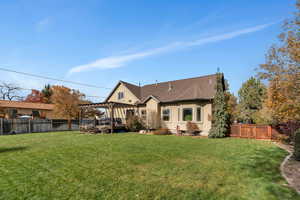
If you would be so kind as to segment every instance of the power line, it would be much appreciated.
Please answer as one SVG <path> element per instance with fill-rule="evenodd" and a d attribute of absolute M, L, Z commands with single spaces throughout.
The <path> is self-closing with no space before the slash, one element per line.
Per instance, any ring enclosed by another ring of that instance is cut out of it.
<path fill-rule="evenodd" d="M 23 88 L 21 87 L 16 87 L 17 89 L 22 90 L 31 91 L 36 89 Z M 85 95 L 85 97 L 89 97 L 102 98 L 106 98 L 106 97 L 91 95 Z M 5 87 L 5 86 L 0 84 L 0 87 Z"/>
<path fill-rule="evenodd" d="M 81 85 L 82 86 L 94 88 L 105 89 L 111 90 L 112 88 L 98 86 L 84 83 L 72 81 L 59 79 L 45 76 L 35 74 L 24 72 L 17 71 L 8 69 L 6 68 L 0 67 L 0 70 L 8 72 L 16 73 L 18 74 L 34 77 L 44 79 L 56 81 L 62 82 L 69 83 L 77 85 Z"/>

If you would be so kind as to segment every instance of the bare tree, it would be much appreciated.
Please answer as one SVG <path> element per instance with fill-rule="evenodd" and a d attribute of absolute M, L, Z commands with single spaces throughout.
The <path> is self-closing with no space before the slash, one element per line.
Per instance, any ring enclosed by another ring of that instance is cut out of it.
<path fill-rule="evenodd" d="M 21 89 L 21 88 L 16 85 L 12 83 L 6 83 L 2 82 L 0 85 L 0 99 L 3 100 L 21 100 L 22 98 L 19 93 L 20 93 Z"/>
<path fill-rule="evenodd" d="M 160 127 L 161 125 L 161 121 L 159 116 L 157 112 L 155 111 L 150 111 L 148 115 L 147 116 L 147 124 L 148 128 L 152 129 L 156 129 Z"/>

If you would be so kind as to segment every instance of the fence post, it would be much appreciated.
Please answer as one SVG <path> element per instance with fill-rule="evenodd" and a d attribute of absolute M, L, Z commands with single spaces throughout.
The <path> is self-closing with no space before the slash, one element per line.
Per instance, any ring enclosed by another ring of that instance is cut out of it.
<path fill-rule="evenodd" d="M 268 127 L 268 135 L 270 138 L 271 140 L 272 138 L 272 129 L 270 125 Z"/>
<path fill-rule="evenodd" d="M 3 128 L 3 118 L 1 118 L 0 121 L 0 135 L 3 135 L 3 131 L 4 133 Z"/>
<path fill-rule="evenodd" d="M 254 128 L 255 139 L 257 139 L 257 130 L 255 125 Z"/>
<path fill-rule="evenodd" d="M 53 120 L 51 118 L 50 123 L 50 131 L 53 131 Z"/>
<path fill-rule="evenodd" d="M 239 128 L 239 136 L 241 139 L 242 135 L 242 125 L 240 123 Z"/>
<path fill-rule="evenodd" d="M 28 122 L 28 133 L 31 133 L 31 119 L 29 119 Z"/>

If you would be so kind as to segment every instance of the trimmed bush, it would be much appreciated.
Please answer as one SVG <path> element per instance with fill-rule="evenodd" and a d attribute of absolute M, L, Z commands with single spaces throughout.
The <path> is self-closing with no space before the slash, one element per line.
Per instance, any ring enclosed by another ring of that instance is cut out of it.
<path fill-rule="evenodd" d="M 294 156 L 295 160 L 296 160 L 300 161 L 300 129 L 299 129 L 295 132 L 295 136 L 294 151 Z"/>
<path fill-rule="evenodd" d="M 126 128 L 130 131 L 136 132 L 141 130 L 145 129 L 144 123 L 143 123 L 142 119 L 141 119 L 137 116 L 133 116 L 129 117 L 126 121 Z"/>
<path fill-rule="evenodd" d="M 154 131 L 153 134 L 154 135 L 171 135 L 171 131 L 170 133 L 169 129 L 165 128 L 161 128 L 159 129 Z"/>

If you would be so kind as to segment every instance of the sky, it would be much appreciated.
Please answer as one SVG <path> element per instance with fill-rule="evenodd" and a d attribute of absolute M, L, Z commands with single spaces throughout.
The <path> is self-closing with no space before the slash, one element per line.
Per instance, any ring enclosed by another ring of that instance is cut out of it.
<path fill-rule="evenodd" d="M 222 71 L 229 83 L 231 92 L 236 94 L 242 83 L 251 77 L 257 75 L 255 69 L 265 61 L 265 55 L 270 46 L 278 41 L 277 35 L 281 32 L 283 21 L 288 18 L 292 17 L 295 10 L 294 0 L 200 0 L 84 0 L 0 0 L 0 67 L 18 71 L 85 83 L 112 89 L 119 80 L 141 85 L 153 83 L 194 77 L 216 73 L 218 68 Z M 0 81 L 14 83 L 23 88 L 41 89 L 44 84 L 63 84 L 86 93 L 90 97 L 92 101 L 102 101 L 109 93 L 110 89 L 93 88 L 35 78 L 8 72 L 0 71 Z"/>

